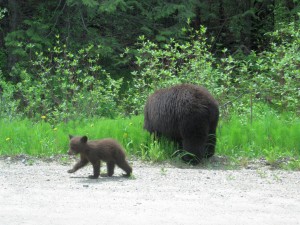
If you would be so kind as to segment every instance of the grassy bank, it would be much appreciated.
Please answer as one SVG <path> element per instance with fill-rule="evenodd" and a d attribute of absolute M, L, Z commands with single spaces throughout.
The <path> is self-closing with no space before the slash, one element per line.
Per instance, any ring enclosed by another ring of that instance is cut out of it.
<path fill-rule="evenodd" d="M 47 156 L 66 153 L 68 146 L 68 134 L 79 135 L 86 135 L 91 139 L 110 137 L 117 139 L 122 143 L 128 154 L 137 156 L 144 160 L 149 159 L 155 161 L 164 160 L 171 157 L 176 147 L 166 141 L 160 142 L 154 141 L 148 133 L 143 130 L 143 116 L 136 116 L 138 117 L 114 119 L 89 119 L 57 124 L 53 126 L 46 122 L 47 118 L 43 118 L 38 122 L 33 122 L 28 119 L 8 121 L 4 119 L 0 119 L 0 155 L 13 155 L 22 154 Z M 227 156 L 232 159 L 246 159 L 265 158 L 271 163 L 283 158 L 294 159 L 295 167 L 300 167 L 300 119 L 292 114 L 284 114 L 280 115 L 268 114 L 255 119 L 251 122 L 247 119 L 242 118 L 238 116 L 233 116 L 227 121 L 221 120 L 219 124 L 218 130 L 216 154 L 222 156 Z"/>

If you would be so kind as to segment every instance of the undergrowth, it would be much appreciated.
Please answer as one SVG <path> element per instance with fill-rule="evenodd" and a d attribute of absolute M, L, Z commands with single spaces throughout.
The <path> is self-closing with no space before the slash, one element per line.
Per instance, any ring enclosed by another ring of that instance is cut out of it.
<path fill-rule="evenodd" d="M 124 147 L 128 155 L 133 155 L 143 160 L 162 161 L 175 157 L 178 150 L 177 146 L 167 140 L 157 141 L 148 133 L 143 128 L 143 116 L 137 116 L 129 118 L 109 119 L 98 119 L 94 118 L 71 121 L 54 125 L 47 122 L 47 118 L 43 117 L 38 123 L 27 119 L 14 120 L 0 119 L 0 155 L 12 155 L 25 154 L 37 156 L 49 156 L 66 153 L 68 148 L 68 134 L 77 135 L 86 135 L 91 139 L 95 139 L 109 137 L 117 139 Z M 257 159 L 264 158 L 271 164 L 283 159 L 289 159 L 290 163 L 289 168 L 296 169 L 300 169 L 300 119 L 291 113 L 277 115 L 273 113 L 267 113 L 257 118 L 253 117 L 252 123 L 249 118 L 243 118 L 238 115 L 233 115 L 229 118 L 225 119 L 221 119 L 218 128 L 216 154 L 218 156 L 225 156 L 230 159 L 241 160 L 241 164 L 245 160 Z"/>

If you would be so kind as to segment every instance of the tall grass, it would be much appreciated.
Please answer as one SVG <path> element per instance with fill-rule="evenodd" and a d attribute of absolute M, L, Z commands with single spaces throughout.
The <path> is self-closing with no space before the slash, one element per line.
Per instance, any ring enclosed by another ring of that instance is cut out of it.
<path fill-rule="evenodd" d="M 256 158 L 264 157 L 271 162 L 284 157 L 300 159 L 300 119 L 292 114 L 285 114 L 277 115 L 270 113 L 268 113 L 258 118 L 254 118 L 251 124 L 251 120 L 243 119 L 237 115 L 233 115 L 230 120 L 226 122 L 222 121 L 219 125 L 218 132 L 218 139 L 217 150 L 219 154 L 226 155 L 237 158 L 239 157 Z"/>
<path fill-rule="evenodd" d="M 86 135 L 91 139 L 110 137 L 117 139 L 125 148 L 128 154 L 137 156 L 143 159 L 148 159 L 156 161 L 164 160 L 171 157 L 176 150 L 176 146 L 166 140 L 158 142 L 151 137 L 147 132 L 143 130 L 143 116 L 137 116 L 130 118 L 108 119 L 88 119 L 73 121 L 51 125 L 47 122 L 45 118 L 38 122 L 33 122 L 27 119 L 9 121 L 5 119 L 0 119 L 0 155 L 9 155 L 24 154 L 45 156 L 66 153 L 68 146 L 68 134 L 77 135 Z M 233 115 L 228 121 L 221 120 L 218 128 L 216 154 L 236 158 L 242 157 L 251 158 L 258 158 L 263 157 L 271 161 L 284 157 L 294 158 L 300 161 L 300 119 L 292 114 L 284 114 L 280 115 L 270 114 L 266 114 L 258 118 L 254 118 L 252 124 L 249 120 L 237 115 Z"/>
<path fill-rule="evenodd" d="M 0 120 L 0 146 L 1 144 L 0 154 L 11 155 L 19 154 L 23 153 L 31 155 L 48 155 L 65 153 L 68 148 L 68 134 L 77 135 L 87 135 L 91 139 L 110 137 L 117 139 L 121 142 L 129 153 L 135 153 L 138 151 L 140 144 L 145 142 L 151 136 L 142 130 L 142 117 L 135 117 L 131 119 L 118 119 L 114 120 L 110 119 L 88 119 L 75 121 L 71 121 L 67 123 L 60 123 L 52 126 L 43 119 L 39 122 L 33 122 L 27 119 L 22 120 L 8 121 L 4 119 Z"/>

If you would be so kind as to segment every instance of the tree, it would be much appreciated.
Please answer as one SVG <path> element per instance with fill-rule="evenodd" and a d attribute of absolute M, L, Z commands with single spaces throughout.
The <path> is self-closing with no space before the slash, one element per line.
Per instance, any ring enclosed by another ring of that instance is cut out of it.
<path fill-rule="evenodd" d="M 164 44 L 171 38 L 186 40 L 186 35 L 181 31 L 185 28 L 187 20 L 191 21 L 192 27 L 197 30 L 203 25 L 208 28 L 207 36 L 213 37 L 213 50 L 218 53 L 225 47 L 232 53 L 240 52 L 248 54 L 252 50 L 263 51 L 269 40 L 265 33 L 274 31 L 282 21 L 289 22 L 296 19 L 299 11 L 299 0 L 249 0 L 245 1 L 235 0 L 211 0 L 207 1 L 189 0 L 184 1 L 174 0 L 147 0 L 143 1 L 133 0 L 107 0 L 103 1 L 91 0 L 44 0 L 40 1 L 36 0 L 2 0 L 4 7 L 8 9 L 8 15 L 0 23 L 2 34 L 0 38 L 0 49 L 6 53 L 5 57 L 9 63 L 0 63 L 7 65 L 6 74 L 8 74 L 11 68 L 17 63 L 26 65 L 31 53 L 37 51 L 51 47 L 55 44 L 55 35 L 59 34 L 66 46 L 74 51 L 91 44 L 104 46 L 99 52 L 102 65 L 115 76 L 128 76 L 132 61 L 122 59 L 118 56 L 128 47 L 132 47 L 139 37 L 143 35 L 149 39 Z"/>

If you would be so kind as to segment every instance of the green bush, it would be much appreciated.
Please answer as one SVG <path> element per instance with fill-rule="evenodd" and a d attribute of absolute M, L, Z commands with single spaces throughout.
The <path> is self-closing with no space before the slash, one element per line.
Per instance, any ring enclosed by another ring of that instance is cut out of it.
<path fill-rule="evenodd" d="M 262 67 L 269 71 L 265 75 L 264 80 L 271 80 L 269 88 L 273 89 L 272 96 L 269 96 L 272 103 L 284 109 L 293 110 L 297 108 L 299 114 L 300 106 L 299 107 L 300 94 L 300 50 L 300 30 L 299 21 L 296 23 L 284 24 L 281 29 L 269 34 L 274 39 L 271 45 L 271 49 L 267 52 L 263 52 L 261 56 Z"/>
<path fill-rule="evenodd" d="M 206 38 L 206 29 L 203 27 L 198 31 L 189 30 L 190 36 L 185 42 L 178 42 L 173 39 L 163 46 L 140 37 L 138 53 L 135 62 L 137 70 L 132 73 L 133 79 L 124 102 L 129 112 L 141 111 L 148 95 L 158 89 L 180 83 L 192 83 L 205 86 L 219 101 L 223 109 L 228 109 L 229 106 L 236 111 L 244 112 L 248 112 L 252 106 L 251 102 L 264 102 L 279 110 L 299 110 L 299 104 L 300 90 L 299 86 L 300 78 L 300 34 L 299 25 L 292 23 L 279 30 L 269 34 L 273 39 L 268 50 L 258 54 L 254 51 L 247 55 L 237 53 L 231 56 L 225 48 L 222 57 L 216 58 L 211 52 L 211 47 Z"/>
<path fill-rule="evenodd" d="M 15 87 L 11 82 L 6 82 L 2 74 L 2 72 L 0 69 L 0 118 L 5 118 L 12 119 L 17 117 L 21 114 L 18 110 L 19 102 L 19 100 L 14 99 Z"/>
<path fill-rule="evenodd" d="M 132 73 L 133 79 L 124 102 L 125 102 L 127 107 L 131 107 L 130 111 L 141 111 L 142 108 L 148 95 L 155 90 L 181 83 L 189 83 L 200 84 L 208 88 L 215 96 L 221 96 L 222 94 L 228 86 L 223 86 L 219 83 L 227 78 L 214 67 L 216 60 L 210 51 L 210 46 L 207 42 L 205 35 L 206 30 L 203 26 L 199 31 L 195 31 L 195 35 L 191 35 L 187 41 L 180 43 L 173 39 L 169 40 L 169 43 L 163 45 L 163 46 L 145 39 L 144 37 L 140 37 L 138 45 L 139 47 L 135 63 L 138 69 Z"/>
<path fill-rule="evenodd" d="M 280 29 L 267 34 L 272 39 L 268 50 L 258 53 L 253 51 L 247 56 L 237 57 L 230 62 L 229 57 L 221 59 L 225 66 L 230 64 L 233 69 L 230 71 L 235 74 L 236 81 L 234 85 L 239 89 L 252 94 L 256 99 L 256 101 L 263 101 L 273 107 L 281 111 L 291 110 L 300 112 L 299 104 L 300 94 L 300 54 L 299 50 L 300 46 L 300 30 L 299 23 L 292 23 L 288 24 L 282 25 Z M 221 69 L 227 68 L 223 65 Z"/>
<path fill-rule="evenodd" d="M 67 120 L 75 118 L 90 117 L 97 116 L 114 117 L 118 114 L 117 105 L 122 79 L 114 80 L 110 76 L 100 65 L 99 55 L 95 54 L 94 50 L 100 47 L 91 45 L 89 47 L 82 49 L 75 53 L 68 51 L 67 46 L 61 43 L 58 36 L 56 46 L 50 48 L 43 52 L 35 52 L 34 56 L 30 62 L 31 66 L 26 68 L 16 65 L 10 74 L 13 76 L 18 76 L 20 80 L 15 86 L 5 82 L 1 78 L 1 84 L 5 89 L 5 93 L 4 97 L 6 102 L 14 102 L 14 109 L 23 112 L 23 115 L 30 118 L 39 118 L 44 115 L 50 120 Z"/>
<path fill-rule="evenodd" d="M 299 86 L 300 78 L 300 32 L 298 23 L 291 23 L 268 35 L 272 41 L 268 50 L 258 54 L 254 51 L 247 55 L 237 52 L 231 56 L 225 48 L 222 53 L 222 57 L 217 58 L 211 53 L 212 49 L 206 37 L 206 30 L 203 26 L 198 32 L 190 29 L 183 30 L 188 37 L 185 41 L 177 41 L 171 38 L 167 44 L 154 43 L 140 36 L 135 61 L 135 69 L 126 88 L 122 79 L 114 80 L 101 66 L 101 46 L 90 46 L 75 52 L 69 51 L 67 46 L 60 42 L 60 38 L 57 36 L 56 45 L 43 51 L 33 52 L 30 44 L 25 46 L 24 51 L 29 51 L 31 60 L 26 67 L 22 64 L 16 64 L 10 75 L 16 77 L 17 83 L 8 83 L 0 74 L 0 84 L 2 91 L 0 102 L 2 115 L 22 114 L 27 117 L 34 118 L 45 116 L 51 120 L 67 120 L 80 117 L 114 117 L 120 114 L 135 114 L 142 111 L 147 97 L 157 89 L 167 87 L 180 83 L 192 83 L 205 86 L 216 98 L 220 103 L 223 114 L 232 112 L 231 109 L 239 113 L 247 113 L 252 112 L 252 103 L 264 102 L 278 110 L 300 111 L 299 106 L 300 90 Z M 124 55 L 129 55 L 134 50 L 127 49 Z"/>

